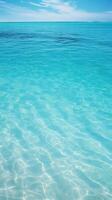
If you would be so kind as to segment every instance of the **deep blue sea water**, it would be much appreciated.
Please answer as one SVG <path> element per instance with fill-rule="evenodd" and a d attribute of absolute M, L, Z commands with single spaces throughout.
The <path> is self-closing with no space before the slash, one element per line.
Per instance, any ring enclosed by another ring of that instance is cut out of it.
<path fill-rule="evenodd" d="M 0 200 L 112 200 L 112 23 L 0 23 Z"/>

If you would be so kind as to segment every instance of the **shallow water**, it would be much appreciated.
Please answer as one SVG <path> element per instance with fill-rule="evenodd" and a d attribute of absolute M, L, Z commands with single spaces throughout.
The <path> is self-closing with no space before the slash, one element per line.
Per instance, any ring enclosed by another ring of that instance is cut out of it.
<path fill-rule="evenodd" d="M 112 23 L 0 23 L 0 200 L 112 200 Z"/>

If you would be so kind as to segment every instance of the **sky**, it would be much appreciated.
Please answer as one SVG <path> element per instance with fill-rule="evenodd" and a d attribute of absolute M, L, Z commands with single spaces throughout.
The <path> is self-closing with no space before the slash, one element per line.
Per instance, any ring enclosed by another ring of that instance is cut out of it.
<path fill-rule="evenodd" d="M 10 22 L 15 21 L 112 21 L 112 0 L 0 0 L 0 21 L 2 22 L 6 21 Z"/>

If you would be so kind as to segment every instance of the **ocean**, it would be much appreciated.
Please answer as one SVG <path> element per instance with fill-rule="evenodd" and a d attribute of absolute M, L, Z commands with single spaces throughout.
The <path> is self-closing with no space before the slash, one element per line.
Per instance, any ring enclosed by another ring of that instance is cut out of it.
<path fill-rule="evenodd" d="M 0 200 L 112 200 L 112 23 L 91 23 L 59 22 L 43 23 L 0 23 Z"/>

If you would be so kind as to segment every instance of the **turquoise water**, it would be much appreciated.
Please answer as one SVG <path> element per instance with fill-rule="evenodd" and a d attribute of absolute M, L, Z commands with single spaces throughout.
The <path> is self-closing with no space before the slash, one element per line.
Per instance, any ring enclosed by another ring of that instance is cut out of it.
<path fill-rule="evenodd" d="M 112 200 L 112 23 L 1 23 L 0 26 L 0 200 Z"/>

